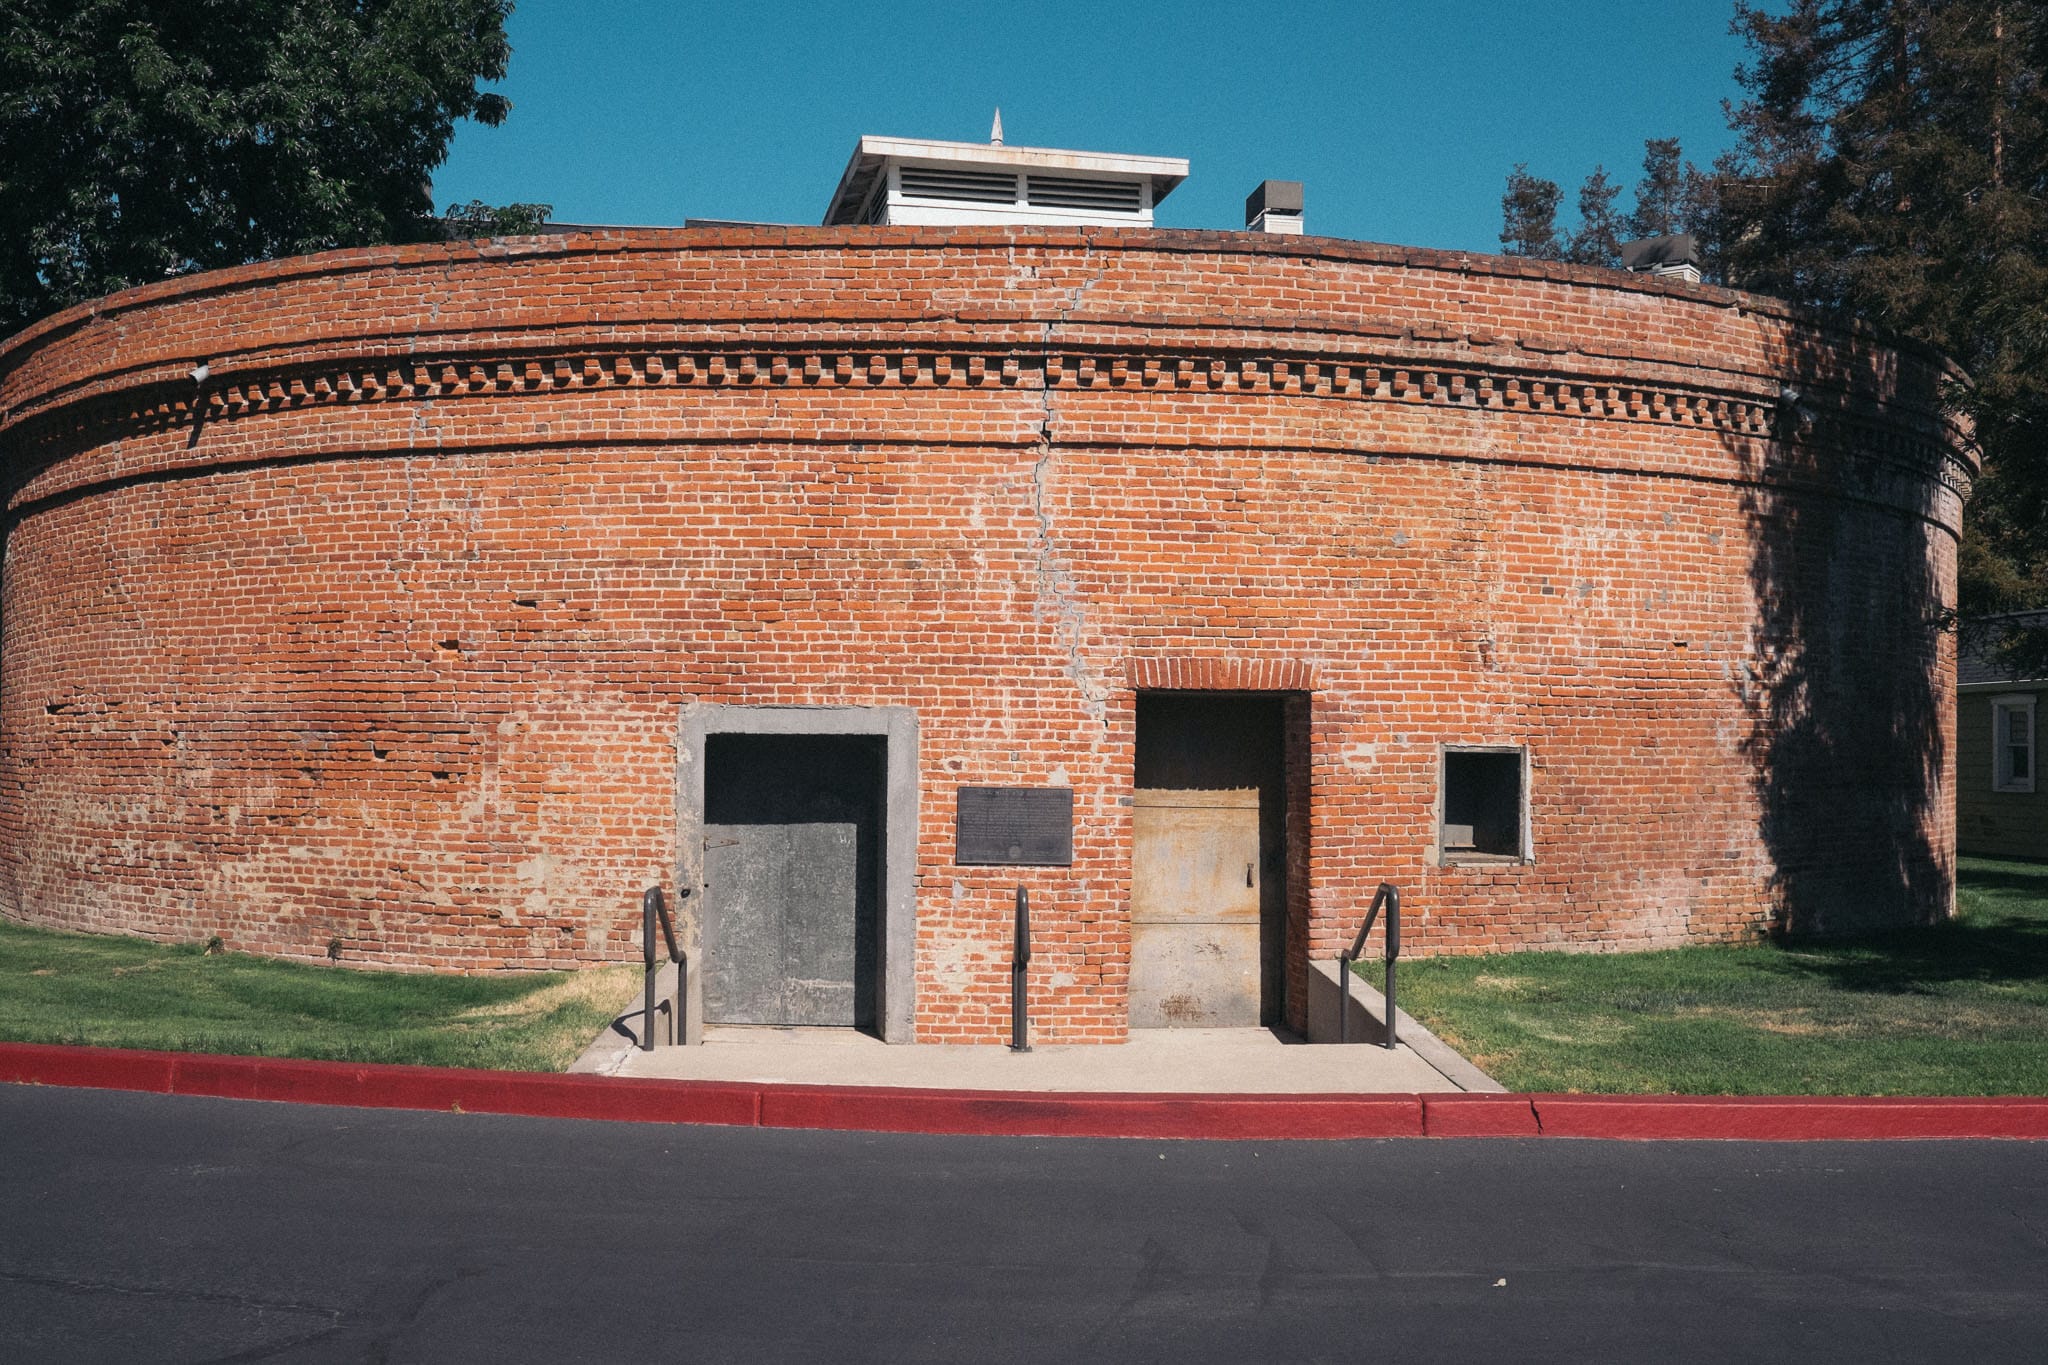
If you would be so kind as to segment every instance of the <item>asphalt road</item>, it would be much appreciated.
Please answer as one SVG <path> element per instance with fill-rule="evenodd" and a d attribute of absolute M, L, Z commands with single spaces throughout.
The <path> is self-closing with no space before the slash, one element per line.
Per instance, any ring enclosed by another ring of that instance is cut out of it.
<path fill-rule="evenodd" d="M 2040 1360 L 2048 1355 L 2048 1143 L 1637 1144 L 1534 1140 L 1229 1143 L 938 1137 L 703 1128 L 345 1109 L 0 1085 L 0 1361 L 1125 1361 Z"/>

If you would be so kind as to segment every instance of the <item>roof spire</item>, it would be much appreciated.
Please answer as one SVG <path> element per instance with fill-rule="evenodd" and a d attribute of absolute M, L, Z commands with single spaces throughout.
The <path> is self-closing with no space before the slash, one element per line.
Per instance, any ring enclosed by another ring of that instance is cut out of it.
<path fill-rule="evenodd" d="M 1004 145 L 1004 139 L 1000 109 L 998 105 L 995 110 L 990 137 L 990 146 L 1000 146 Z"/>

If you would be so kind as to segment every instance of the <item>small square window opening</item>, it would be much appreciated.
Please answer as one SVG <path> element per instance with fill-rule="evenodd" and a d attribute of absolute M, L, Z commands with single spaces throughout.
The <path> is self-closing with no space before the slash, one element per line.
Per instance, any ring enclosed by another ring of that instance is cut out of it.
<path fill-rule="evenodd" d="M 1524 753 L 1520 750 L 1447 750 L 1443 752 L 1441 848 L 1446 859 L 1465 857 L 1520 858 L 1524 856 Z"/>

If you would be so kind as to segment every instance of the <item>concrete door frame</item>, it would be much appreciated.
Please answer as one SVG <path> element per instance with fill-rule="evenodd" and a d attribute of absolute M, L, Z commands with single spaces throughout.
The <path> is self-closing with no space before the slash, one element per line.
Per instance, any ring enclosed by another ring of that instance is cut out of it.
<path fill-rule="evenodd" d="M 687 958 L 683 1038 L 687 1045 L 703 1041 L 702 967 L 703 841 L 707 736 L 714 734 L 822 736 L 878 736 L 885 742 L 884 831 L 875 990 L 877 1026 L 885 1043 L 909 1043 L 915 1035 L 915 881 L 920 790 L 916 709 L 899 706 L 755 706 L 689 702 L 682 707 L 677 738 L 676 795 L 678 821 L 677 926 Z"/>

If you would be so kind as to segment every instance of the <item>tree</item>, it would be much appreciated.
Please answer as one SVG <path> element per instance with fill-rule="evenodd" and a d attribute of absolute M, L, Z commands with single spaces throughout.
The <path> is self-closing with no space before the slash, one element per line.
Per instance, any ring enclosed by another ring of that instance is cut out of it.
<path fill-rule="evenodd" d="M 451 204 L 439 221 L 444 234 L 451 238 L 480 237 L 531 234 L 540 231 L 552 214 L 552 205 L 543 203 L 516 203 L 495 207 L 477 199 L 464 204 Z"/>
<path fill-rule="evenodd" d="M 1516 165 L 1509 175 L 1502 202 L 1503 222 L 1500 240 L 1506 254 L 1544 259 L 1558 259 L 1563 251 L 1555 226 L 1555 214 L 1562 193 L 1556 183 L 1530 175 L 1525 163 Z"/>
<path fill-rule="evenodd" d="M 510 103 L 477 87 L 503 76 L 510 51 L 504 28 L 511 0 L 0 0 L 0 335 L 72 302 L 180 273 L 332 247 L 441 236 L 426 186 L 460 118 L 499 124 Z"/>
<path fill-rule="evenodd" d="M 1582 185 L 1578 197 L 1579 227 L 1569 235 L 1563 258 L 1577 263 L 1613 267 L 1618 266 L 1623 224 L 1612 206 L 1621 188 L 1610 180 L 1602 166 L 1598 164 Z"/>
<path fill-rule="evenodd" d="M 1683 231 L 1685 167 L 1682 163 L 1680 140 L 1675 138 L 1659 139 L 1646 139 L 1642 178 L 1636 186 L 1634 210 L 1629 219 L 1628 228 L 1633 238 L 1651 238 L 1667 236 Z"/>
<path fill-rule="evenodd" d="M 1778 15 L 1739 0 L 1734 23 L 1753 56 L 1736 74 L 1747 96 L 1730 114 L 1740 142 L 1730 167 L 1752 191 L 1734 201 L 1723 235 L 1731 269 L 1745 287 L 1779 294 L 1927 342 L 1956 359 L 1970 376 L 1953 400 L 1973 421 L 1986 468 L 1966 515 L 1959 599 L 1965 617 L 2048 605 L 2048 10 L 2021 0 L 1797 0 Z M 2007 640 L 2008 656 L 2021 667 L 2048 665 L 2048 631 Z"/>
<path fill-rule="evenodd" d="M 1619 264 L 1619 247 L 1624 238 L 1654 237 L 1689 231 L 1700 237 L 1706 278 L 1719 280 L 1719 186 L 1722 167 L 1712 176 L 1685 159 L 1678 139 L 1650 139 L 1645 142 L 1644 177 L 1637 187 L 1634 211 L 1625 216 L 1614 212 L 1619 189 L 1600 165 L 1582 183 L 1577 200 L 1579 226 L 1562 234 L 1555 228 L 1555 211 L 1560 195 L 1555 183 L 1529 175 L 1526 164 L 1518 164 L 1510 174 L 1504 198 L 1502 240 L 1506 253 L 1613 267 Z"/>

